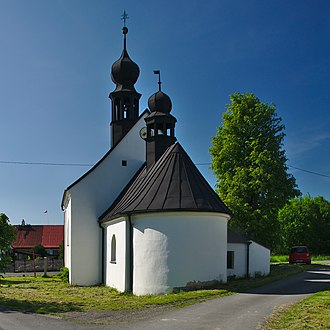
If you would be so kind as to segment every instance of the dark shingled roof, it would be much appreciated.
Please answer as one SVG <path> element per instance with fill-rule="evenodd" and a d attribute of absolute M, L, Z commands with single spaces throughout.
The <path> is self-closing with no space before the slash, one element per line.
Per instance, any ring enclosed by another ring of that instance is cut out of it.
<path fill-rule="evenodd" d="M 206 181 L 182 147 L 179 143 L 175 143 L 167 149 L 161 157 L 148 171 L 146 167 L 143 167 L 132 182 L 130 182 L 122 193 L 112 205 L 100 218 L 101 222 L 109 221 L 119 215 L 149 212 L 172 211 L 192 211 L 225 213 L 231 215 L 231 211 L 226 207 L 219 197 Z"/>
<path fill-rule="evenodd" d="M 235 232 L 232 230 L 228 228 L 227 229 L 227 242 L 230 243 L 247 243 L 252 241 L 246 236 L 240 233 Z"/>

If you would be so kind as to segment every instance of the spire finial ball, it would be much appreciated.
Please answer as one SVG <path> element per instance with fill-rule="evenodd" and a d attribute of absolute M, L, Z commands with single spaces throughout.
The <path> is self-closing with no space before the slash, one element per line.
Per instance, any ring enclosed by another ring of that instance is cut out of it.
<path fill-rule="evenodd" d="M 123 34 L 126 35 L 128 33 L 128 29 L 125 25 L 122 29 Z"/>

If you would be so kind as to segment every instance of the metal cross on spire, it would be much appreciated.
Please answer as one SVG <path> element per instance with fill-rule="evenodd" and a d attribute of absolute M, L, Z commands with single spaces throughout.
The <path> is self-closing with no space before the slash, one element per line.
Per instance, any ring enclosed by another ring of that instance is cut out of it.
<path fill-rule="evenodd" d="M 157 74 L 159 79 L 158 78 L 159 91 L 161 91 L 161 81 L 160 74 L 160 70 L 155 70 L 153 71 L 155 75 L 156 74 Z"/>
<path fill-rule="evenodd" d="M 124 12 L 122 16 L 121 15 L 121 20 L 123 20 L 124 25 L 122 29 L 122 30 L 124 37 L 124 49 L 126 52 L 126 35 L 128 32 L 128 28 L 126 26 L 126 20 L 129 18 L 125 10 L 124 11 Z"/>
<path fill-rule="evenodd" d="M 123 20 L 124 26 L 125 28 L 126 26 L 126 20 L 129 19 L 128 15 L 124 9 L 124 12 L 122 16 L 121 15 L 121 20 Z"/>

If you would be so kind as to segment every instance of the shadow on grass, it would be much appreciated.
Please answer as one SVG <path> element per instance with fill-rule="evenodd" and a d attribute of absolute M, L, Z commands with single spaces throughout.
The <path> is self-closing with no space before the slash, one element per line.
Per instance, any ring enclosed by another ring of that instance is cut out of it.
<path fill-rule="evenodd" d="M 17 311 L 25 313 L 36 313 L 47 314 L 62 313 L 72 311 L 81 311 L 82 309 L 78 304 L 65 302 L 46 302 L 19 300 L 5 298 L 1 297 L 0 300 L 0 313 L 6 312 Z"/>
<path fill-rule="evenodd" d="M 185 288 L 178 288 L 177 292 L 182 291 L 204 290 L 221 289 L 236 293 L 271 294 L 292 295 L 314 293 L 321 290 L 330 285 L 330 276 L 329 274 L 330 266 L 313 264 L 315 265 L 299 265 L 278 264 L 274 265 L 271 265 L 271 271 L 269 276 L 260 276 L 253 278 L 243 278 L 231 279 L 225 284 L 218 281 L 202 282 L 189 282 Z"/>
<path fill-rule="evenodd" d="M 252 278 L 235 279 L 228 281 L 226 285 L 229 290 L 241 293 L 246 293 L 253 289 L 261 287 L 280 280 L 284 280 L 294 275 L 300 274 L 311 269 L 313 269 L 317 266 L 311 265 L 290 265 L 287 263 L 283 263 L 281 264 L 271 265 L 270 270 L 270 274 L 267 276 L 259 276 Z"/>
<path fill-rule="evenodd" d="M 236 292 L 254 294 L 277 295 L 301 295 L 312 294 L 330 287 L 330 266 L 313 264 L 315 265 L 281 265 L 274 269 L 270 276 L 264 278 L 248 279 L 240 281 L 235 285 L 235 281 L 228 283 L 228 289 Z"/>
<path fill-rule="evenodd" d="M 33 281 L 29 280 L 20 281 L 14 280 L 10 280 L 7 278 L 3 278 L 5 279 L 0 279 L 0 285 L 25 285 L 26 283 L 30 283 Z"/>

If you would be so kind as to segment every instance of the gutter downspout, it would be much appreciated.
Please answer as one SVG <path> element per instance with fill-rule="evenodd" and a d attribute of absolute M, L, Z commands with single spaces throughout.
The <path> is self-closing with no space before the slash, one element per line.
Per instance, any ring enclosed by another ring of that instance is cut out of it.
<path fill-rule="evenodd" d="M 104 233 L 105 235 L 105 230 L 101 223 L 99 221 L 99 226 L 101 229 L 101 236 L 102 234 L 101 243 L 101 284 L 104 285 L 105 283 L 105 273 L 104 275 L 105 267 L 105 259 L 104 261 L 105 255 L 105 249 L 104 245 L 105 241 Z"/>
<path fill-rule="evenodd" d="M 246 262 L 246 276 L 247 278 L 251 277 L 249 275 L 250 270 L 249 268 L 250 254 L 250 250 L 249 248 L 251 243 L 252 245 L 252 241 L 247 241 L 249 242 L 246 242 L 247 247 Z"/>
<path fill-rule="evenodd" d="M 126 290 L 130 292 L 133 292 L 133 227 L 130 214 L 129 216 L 128 214 L 128 227 L 129 227 L 127 231 L 127 247 L 126 254 L 128 262 L 128 274 Z"/>

